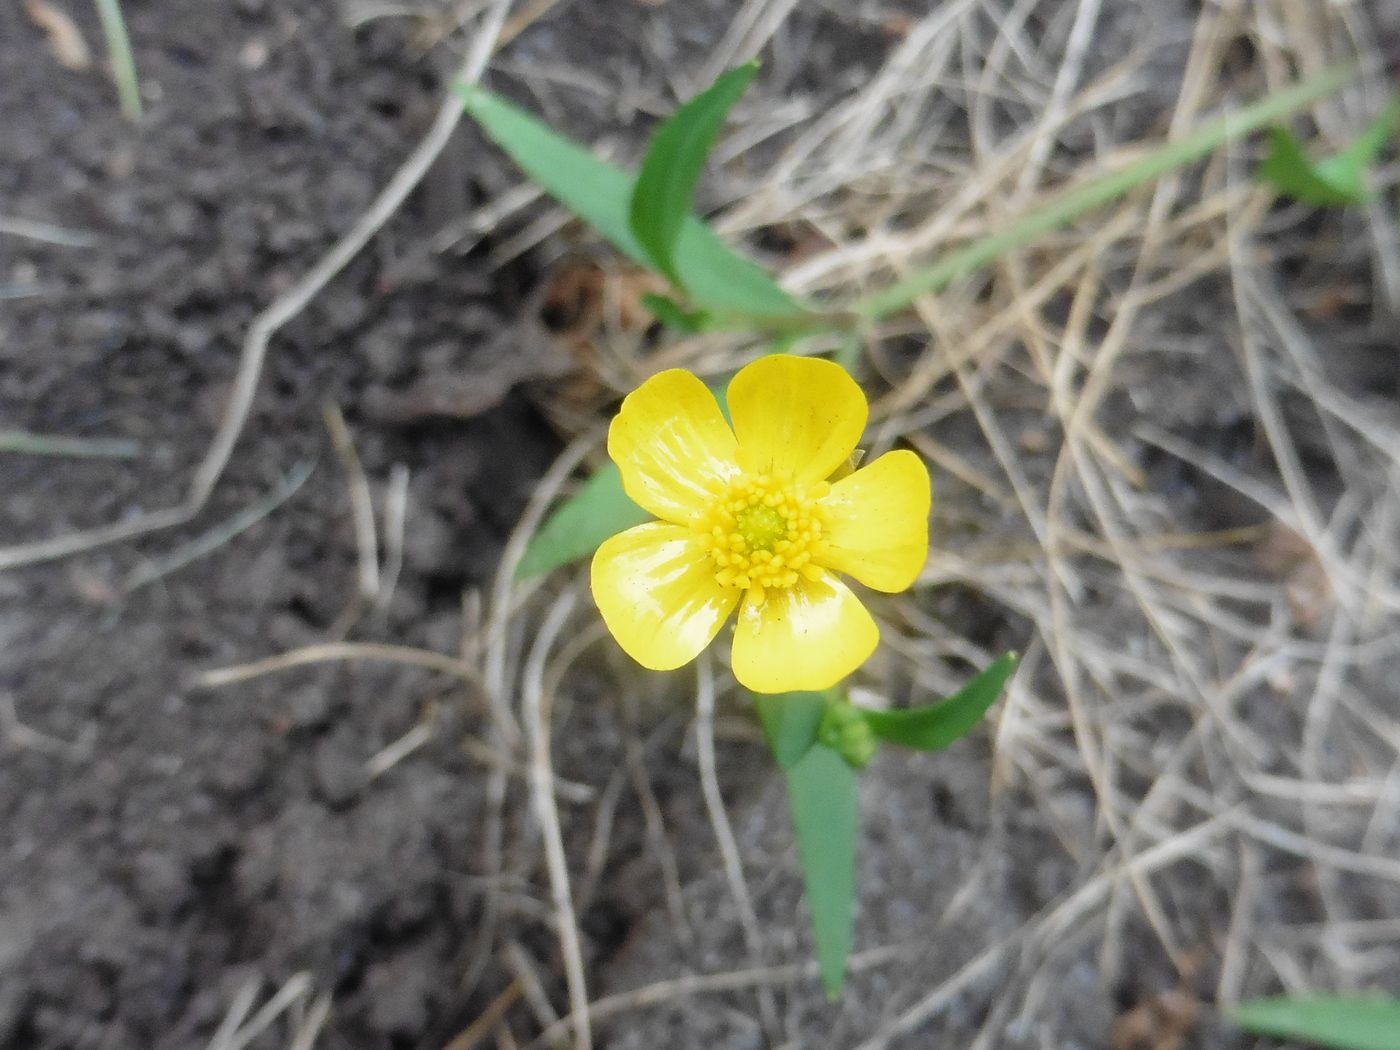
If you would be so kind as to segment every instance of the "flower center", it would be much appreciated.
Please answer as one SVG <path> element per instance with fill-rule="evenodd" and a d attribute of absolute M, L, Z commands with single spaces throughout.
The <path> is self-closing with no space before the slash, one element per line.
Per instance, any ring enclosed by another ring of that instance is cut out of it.
<path fill-rule="evenodd" d="M 789 534 L 789 518 L 776 507 L 761 503 L 746 506 L 735 514 L 735 531 L 745 542 L 747 551 L 771 551 L 778 542 L 786 540 Z"/>
<path fill-rule="evenodd" d="M 803 578 L 815 578 L 819 570 L 811 561 L 823 534 L 824 512 L 817 502 L 831 490 L 825 481 L 808 489 L 764 475 L 741 477 L 724 485 L 697 524 L 715 567 L 715 579 L 722 587 L 746 590 L 751 603 L 762 603 L 766 590 L 791 588 Z"/>

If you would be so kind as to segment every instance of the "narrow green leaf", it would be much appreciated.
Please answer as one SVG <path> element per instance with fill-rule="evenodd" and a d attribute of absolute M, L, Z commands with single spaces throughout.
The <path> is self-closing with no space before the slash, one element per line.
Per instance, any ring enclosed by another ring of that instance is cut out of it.
<path fill-rule="evenodd" d="M 817 741 L 818 732 L 828 701 L 827 694 L 815 692 L 796 692 L 783 694 L 753 694 L 754 703 L 767 740 L 780 766 L 787 771 L 804 757 Z"/>
<path fill-rule="evenodd" d="M 1009 653 L 1001 657 L 950 698 L 935 704 L 907 709 L 885 711 L 863 710 L 864 718 L 876 736 L 889 742 L 921 750 L 933 751 L 946 747 L 964 735 L 977 724 L 999 695 L 1017 663 L 1017 654 Z"/>
<path fill-rule="evenodd" d="M 1315 162 L 1309 158 L 1294 135 L 1283 127 L 1270 128 L 1270 149 L 1256 176 L 1280 192 L 1301 202 L 1317 206 L 1339 206 L 1358 202 L 1364 198 L 1364 183 L 1361 169 L 1350 162 L 1343 153 Z"/>
<path fill-rule="evenodd" d="M 553 512 L 528 544 L 515 571 L 518 580 L 531 578 L 591 554 L 603 541 L 620 532 L 651 519 L 651 515 L 632 501 L 624 492 L 618 467 L 610 463 L 588 478 L 579 489 Z"/>
<path fill-rule="evenodd" d="M 622 253 L 641 265 L 652 266 L 651 260 L 630 229 L 629 210 L 634 180 L 627 172 L 601 160 L 580 145 L 560 135 L 518 107 L 479 86 L 455 84 L 466 110 L 493 140 L 544 190 L 590 225 Z M 692 215 L 683 220 L 674 255 L 678 278 L 695 307 L 718 314 L 737 314 L 751 328 L 764 318 L 790 321 L 808 316 L 808 311 L 779 288 L 762 267 L 728 247 L 710 228 Z"/>
<path fill-rule="evenodd" d="M 710 87 L 687 102 L 657 128 L 644 159 L 632 193 L 629 212 L 631 230 L 657 270 L 680 286 L 685 286 L 676 268 L 675 253 L 682 226 L 690 215 L 694 189 L 702 169 L 728 113 L 752 81 L 759 65 L 754 61 L 723 73 Z"/>
<path fill-rule="evenodd" d="M 684 334 L 695 334 L 704 330 L 706 317 L 703 311 L 687 311 L 667 296 L 649 293 L 642 296 L 642 305 L 665 325 Z"/>
<path fill-rule="evenodd" d="M 1400 1000 L 1378 997 L 1372 998 L 1317 997 L 1307 998 L 1281 997 L 1240 1003 L 1232 1013 L 1230 1018 L 1236 1025 L 1252 1033 L 1293 1040 L 1300 1040 L 1336 1050 L 1400 1050 Z"/>
<path fill-rule="evenodd" d="M 862 318 L 879 320 L 905 310 L 922 295 L 935 293 L 998 259 L 1001 255 L 1030 243 L 1044 234 L 1064 227 L 1086 213 L 1118 199 L 1135 188 L 1207 155 L 1225 142 L 1267 126 L 1337 88 L 1355 76 L 1355 67 L 1347 66 L 1326 71 L 1313 78 L 1274 93 L 1242 109 L 1206 122 L 1175 141 L 1163 144 L 1122 169 L 1108 172 L 1069 188 L 1001 230 L 974 241 L 857 303 L 853 309 Z"/>
<path fill-rule="evenodd" d="M 1329 206 L 1359 203 L 1368 198 L 1367 176 L 1400 121 L 1400 98 L 1394 98 L 1345 150 L 1316 161 L 1311 160 L 1295 137 L 1283 127 L 1271 129 L 1270 151 L 1258 172 L 1258 177 L 1285 194 L 1307 204 Z"/>
<path fill-rule="evenodd" d="M 1400 96 L 1396 96 L 1358 136 L 1351 146 L 1343 152 L 1363 169 L 1368 169 L 1373 166 L 1385 144 L 1396 132 L 1400 124 Z"/>
<path fill-rule="evenodd" d="M 858 815 L 857 774 L 839 754 L 822 744 L 816 744 L 786 772 L 790 802 L 805 890 L 822 981 L 828 996 L 835 999 L 842 989 L 852 938 L 855 895 L 855 861 Z"/>
<path fill-rule="evenodd" d="M 139 121 L 142 115 L 142 105 L 139 82 L 129 36 L 119 0 L 95 0 L 100 22 L 105 40 L 123 114 L 131 121 Z"/>
<path fill-rule="evenodd" d="M 1349 188 L 1356 202 L 1362 202 L 1370 196 L 1367 176 L 1376 163 L 1383 146 L 1395 132 L 1400 118 L 1400 97 L 1392 101 L 1359 135 L 1347 149 L 1336 155 L 1319 160 L 1315 167 L 1319 176 L 1328 183 Z"/>

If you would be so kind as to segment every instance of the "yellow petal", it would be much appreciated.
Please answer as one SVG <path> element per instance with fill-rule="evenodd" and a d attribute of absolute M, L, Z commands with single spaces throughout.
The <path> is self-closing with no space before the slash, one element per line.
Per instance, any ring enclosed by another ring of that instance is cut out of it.
<path fill-rule="evenodd" d="M 663 519 L 683 525 L 708 506 L 713 494 L 706 488 L 713 482 L 727 480 L 738 472 L 735 437 L 722 415 L 714 396 L 696 375 L 674 368 L 651 377 L 625 398 L 618 414 L 613 420 L 608 435 L 608 452 L 620 469 L 626 494 L 645 509 Z"/>
<path fill-rule="evenodd" d="M 929 473 L 921 458 L 912 451 L 900 450 L 888 453 L 832 485 L 831 493 L 820 502 L 829 514 L 828 526 L 815 558 L 822 566 L 853 576 L 862 583 L 879 591 L 896 592 L 911 586 L 926 562 L 928 550 L 928 519 L 931 501 Z"/>
<path fill-rule="evenodd" d="M 593 558 L 591 572 L 592 593 L 608 628 L 625 652 L 643 666 L 655 670 L 671 670 L 691 660 L 711 641 L 738 602 L 741 592 L 720 587 L 708 554 L 690 529 L 672 524 L 653 522 L 627 530 L 604 541 Z"/>
<path fill-rule="evenodd" d="M 754 692 L 769 693 L 828 689 L 858 668 L 872 653 L 878 641 L 878 629 L 871 616 L 851 590 L 830 574 L 823 573 L 817 581 L 804 580 L 789 590 L 769 591 L 762 605 L 745 604 L 734 637 L 732 666 L 739 683 Z"/>
<path fill-rule="evenodd" d="M 829 361 L 785 355 L 771 355 L 758 359 L 741 370 L 730 383 L 726 397 L 744 468 L 756 473 L 767 473 L 809 484 L 826 479 L 852 454 L 865 427 L 868 411 L 866 397 L 845 369 Z"/>

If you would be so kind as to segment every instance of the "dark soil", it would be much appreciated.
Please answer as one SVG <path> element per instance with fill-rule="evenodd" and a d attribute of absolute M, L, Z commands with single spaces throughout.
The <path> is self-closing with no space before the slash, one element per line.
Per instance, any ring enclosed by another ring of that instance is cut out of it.
<path fill-rule="evenodd" d="M 322 1046 L 441 1046 L 488 1003 L 505 981 L 462 982 L 480 949 L 482 766 L 462 752 L 462 737 L 481 730 L 452 684 L 418 671 L 337 663 L 212 692 L 193 687 L 198 672 L 332 638 L 356 593 L 356 552 L 345 476 L 326 439 L 322 407 L 342 405 L 377 498 L 394 464 L 410 469 L 404 573 L 388 610 L 360 620 L 353 637 L 455 652 L 463 632 L 462 595 L 490 580 L 507 533 L 560 442 L 517 384 L 568 369 L 569 359 L 532 318 L 538 264 L 487 265 L 490 238 L 470 253 L 432 254 L 424 240 L 517 175 L 465 128 L 423 185 L 362 254 L 275 338 L 251 419 L 208 508 L 188 527 L 0 576 L 0 692 L 20 721 L 6 726 L 0 783 L 0 1048 L 203 1047 L 249 978 L 265 980 L 263 995 L 300 970 L 335 998 Z M 17 543 L 136 516 L 178 503 L 222 413 L 250 318 L 301 274 L 357 219 L 431 121 L 458 54 L 420 46 L 418 21 L 388 17 L 351 29 L 336 4 L 250 1 L 197 5 L 131 0 L 124 6 L 148 107 L 139 127 L 122 120 L 100 60 L 86 73 L 64 70 L 21 4 L 0 9 L 1 213 L 77 232 L 77 245 L 0 234 L 0 426 L 37 433 L 134 439 L 142 451 L 134 461 L 0 456 L 0 544 Z M 627 72 L 654 13 L 622 0 L 582 4 L 518 42 L 510 58 Z M 307 485 L 265 519 L 195 562 L 129 593 L 131 574 L 232 519 L 308 460 L 317 463 Z M 646 893 L 610 892 L 583 920 L 595 944 L 624 946 L 660 893 L 649 863 L 628 880 Z M 585 137 L 620 118 L 593 93 L 548 91 L 532 100 Z M 428 744 L 371 784 L 365 761 L 429 716 L 435 729 Z M 693 8 L 677 21 L 677 45 L 702 48 L 728 19 L 722 2 Z M 848 59 L 874 56 L 857 25 L 832 37 Z M 102 40 L 87 4 L 71 12 L 96 55 Z M 618 829 L 621 850 L 643 851 L 638 817 Z M 682 768 L 674 788 L 695 799 L 694 770 Z M 617 739 L 610 713 L 592 731 Z"/>
<path fill-rule="evenodd" d="M 512 384 L 559 368 L 554 351 L 518 338 L 524 270 L 489 277 L 474 258 L 423 258 L 420 241 L 440 223 L 449 190 L 465 203 L 505 167 L 495 156 L 436 176 L 307 311 L 276 338 L 252 420 L 211 505 L 189 529 L 0 577 L 0 690 L 32 729 L 82 746 L 71 751 L 35 749 L 9 733 L 0 773 L 0 1047 L 183 1047 L 203 1044 L 251 973 L 279 982 L 300 968 L 337 993 L 331 1046 L 383 1046 L 450 1028 L 460 956 L 469 949 L 480 900 L 462 881 L 472 870 L 481 777 L 461 752 L 457 696 L 420 673 L 339 665 L 215 693 L 191 688 L 196 671 L 325 639 L 356 590 L 345 478 L 324 437 L 322 405 L 343 404 L 368 474 L 380 489 L 392 463 L 411 470 L 405 571 L 391 608 L 359 635 L 455 651 L 463 591 L 489 579 L 506 533 L 559 442 Z M 0 11 L 3 125 L 0 212 L 86 232 L 92 244 L 73 248 L 0 235 L 0 280 L 14 297 L 0 309 L 0 422 L 32 432 L 134 438 L 143 452 L 135 462 L 0 457 L 0 539 L 6 544 L 115 520 L 177 502 L 219 418 L 248 320 L 347 230 L 431 120 L 451 55 L 422 53 L 404 22 L 381 21 L 352 32 L 332 4 L 243 2 L 235 4 L 126 3 L 149 109 L 138 130 L 121 119 L 106 77 L 62 71 L 19 4 Z M 308 457 L 318 466 L 295 498 L 212 554 L 129 595 L 122 586 L 133 569 L 231 518 Z M 438 733 L 407 763 L 369 786 L 364 761 L 415 725 L 439 697 Z M 95 22 L 78 20 L 90 43 L 99 45 Z"/>

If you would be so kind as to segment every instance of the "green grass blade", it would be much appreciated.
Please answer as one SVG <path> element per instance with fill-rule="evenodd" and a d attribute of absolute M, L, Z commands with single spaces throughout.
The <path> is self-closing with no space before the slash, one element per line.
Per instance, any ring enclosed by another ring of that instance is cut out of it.
<path fill-rule="evenodd" d="M 1344 155 L 1361 169 L 1366 170 L 1374 165 L 1386 143 L 1395 133 L 1400 124 L 1400 95 L 1393 98 L 1377 117 L 1362 131 L 1348 149 L 1344 151 Z"/>
<path fill-rule="evenodd" d="M 770 747 L 781 768 L 788 770 L 805 757 L 817 741 L 819 727 L 827 705 L 827 694 L 812 692 L 796 692 L 783 694 L 753 694 L 756 711 Z"/>
<path fill-rule="evenodd" d="M 1164 145 L 1119 171 L 1110 172 L 1067 190 L 1031 214 L 1026 215 L 1003 230 L 973 242 L 887 288 L 857 303 L 853 310 L 862 317 L 876 321 L 906 309 L 919 297 L 935 292 L 993 262 L 1005 252 L 1022 247 L 1046 233 L 1062 228 L 1086 213 L 1122 197 L 1135 188 L 1205 156 L 1225 142 L 1267 126 L 1320 97 L 1334 91 L 1354 76 L 1354 67 L 1337 68 L 1269 96 L 1235 112 L 1213 119 L 1176 141 Z"/>
<path fill-rule="evenodd" d="M 1017 654 L 1009 653 L 1001 657 L 950 698 L 936 704 L 907 709 L 887 711 L 863 710 L 864 719 L 876 736 L 885 741 L 916 749 L 930 751 L 946 747 L 964 735 L 976 725 L 1001 693 L 1017 662 Z"/>
<path fill-rule="evenodd" d="M 1313 997 L 1309 998 L 1278 997 L 1241 1003 L 1229 1016 L 1237 1026 L 1256 1034 L 1306 1042 L 1335 1050 L 1400 1050 L 1400 1000 L 1384 998 Z"/>
<path fill-rule="evenodd" d="M 136 442 L 128 439 L 68 437 L 36 434 L 27 432 L 0 430 L 0 453 L 19 453 L 40 456 L 130 459 L 138 458 L 141 454 L 141 446 Z"/>
<path fill-rule="evenodd" d="M 786 772 L 792 816 L 821 977 L 828 996 L 835 999 L 842 989 L 851 944 L 854 917 L 856 853 L 858 816 L 857 774 L 838 753 L 822 744 L 816 744 Z"/>
<path fill-rule="evenodd" d="M 118 0 L 95 0 L 118 94 L 119 101 L 123 114 L 133 122 L 142 117 L 142 105 L 134 58 L 122 11 Z"/>
<path fill-rule="evenodd" d="M 456 84 L 455 88 L 468 112 L 486 132 L 537 184 L 639 265 L 652 266 L 649 256 L 632 232 L 629 211 L 634 183 L 632 175 L 598 158 L 578 144 L 562 136 L 508 101 L 475 85 Z M 809 312 L 779 288 L 760 266 L 729 248 L 709 227 L 692 215 L 684 217 L 674 250 L 677 275 L 695 307 L 721 315 L 740 315 L 747 320 L 804 318 Z"/>
<path fill-rule="evenodd" d="M 581 487 L 552 514 L 529 542 L 515 571 L 515 579 L 522 580 L 537 576 L 591 554 L 603 541 L 620 532 L 650 520 L 652 516 L 632 501 L 623 490 L 620 472 L 614 464 L 608 464 L 587 479 Z"/>
<path fill-rule="evenodd" d="M 675 265 L 675 250 L 685 219 L 690 215 L 694 190 L 705 162 L 730 110 L 750 85 L 759 66 L 752 62 L 724 73 L 710 87 L 683 105 L 655 131 L 632 192 L 629 213 L 631 230 L 657 270 L 684 288 Z"/>

